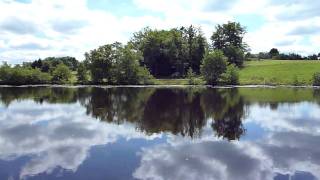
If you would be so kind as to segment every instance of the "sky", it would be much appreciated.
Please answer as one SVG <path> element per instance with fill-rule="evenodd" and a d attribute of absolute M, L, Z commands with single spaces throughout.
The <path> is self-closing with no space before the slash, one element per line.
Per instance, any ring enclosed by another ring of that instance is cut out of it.
<path fill-rule="evenodd" d="M 193 25 L 201 27 L 208 41 L 214 30 L 216 25 L 232 21 L 240 22 L 248 30 L 244 40 L 250 47 L 252 53 L 269 51 L 273 47 L 277 48 L 282 52 L 292 52 L 307 55 L 320 52 L 320 0 L 314 0 L 186 0 L 0 0 L 0 61 L 5 61 L 14 64 L 50 56 L 73 56 L 80 60 L 84 60 L 84 53 L 96 48 L 101 45 L 117 41 L 125 43 L 131 38 L 132 34 L 147 26 L 158 29 L 168 29 L 176 27 Z"/>

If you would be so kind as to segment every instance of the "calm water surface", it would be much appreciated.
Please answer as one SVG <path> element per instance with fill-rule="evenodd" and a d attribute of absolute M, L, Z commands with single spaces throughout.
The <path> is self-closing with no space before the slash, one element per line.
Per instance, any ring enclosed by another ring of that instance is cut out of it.
<path fill-rule="evenodd" d="M 102 88 L 22 87 L 18 88 L 2 87 L 0 91 L 0 180 L 14 180 L 19 179 L 38 180 L 42 179 L 55 180 L 149 179 L 165 180 L 208 179 L 253 180 L 264 179 L 287 180 L 307 180 L 320 179 L 320 89 L 260 88 L 221 89 L 203 88 Z"/>

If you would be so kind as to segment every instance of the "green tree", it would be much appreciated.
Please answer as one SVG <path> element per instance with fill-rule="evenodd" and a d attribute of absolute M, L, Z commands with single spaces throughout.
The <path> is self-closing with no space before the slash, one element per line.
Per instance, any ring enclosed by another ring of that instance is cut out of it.
<path fill-rule="evenodd" d="M 320 86 L 320 72 L 316 72 L 318 73 L 314 73 L 313 78 L 313 85 L 316 86 Z"/>
<path fill-rule="evenodd" d="M 84 63 L 79 63 L 77 70 L 77 78 L 79 83 L 84 83 L 88 82 L 87 70 Z"/>
<path fill-rule="evenodd" d="M 193 85 L 197 84 L 196 83 L 196 76 L 191 67 L 190 67 L 187 72 L 188 84 Z"/>
<path fill-rule="evenodd" d="M 278 55 L 280 54 L 278 49 L 274 48 L 272 48 L 269 52 L 270 56 L 273 58 L 280 56 Z"/>
<path fill-rule="evenodd" d="M 89 69 L 91 73 L 92 81 L 95 83 L 113 83 L 112 76 L 112 72 L 115 59 L 119 56 L 118 51 L 119 53 L 118 49 L 121 48 L 121 44 L 117 42 L 116 43 L 110 44 L 105 45 L 93 50 L 88 53 L 85 54 L 86 60 L 87 61 L 89 65 Z"/>
<path fill-rule="evenodd" d="M 55 69 L 52 74 L 53 77 L 52 78 L 53 83 L 59 83 L 57 84 L 63 83 L 67 83 L 70 79 L 72 75 L 71 70 L 68 68 L 69 67 L 63 64 L 59 64 Z"/>
<path fill-rule="evenodd" d="M 206 40 L 200 28 L 198 28 L 198 29 L 191 25 L 187 28 L 183 27 L 180 29 L 182 29 L 183 37 L 187 45 L 187 51 L 188 55 L 187 57 L 187 61 L 189 65 L 195 73 L 199 73 L 200 71 L 201 60 L 202 60 L 206 50 L 207 44 Z"/>
<path fill-rule="evenodd" d="M 235 85 L 239 84 L 239 71 L 237 67 L 233 64 L 229 65 L 228 65 L 225 73 L 223 73 L 221 78 L 223 83 L 230 85 Z"/>
<path fill-rule="evenodd" d="M 114 74 L 115 80 L 117 84 L 148 84 L 152 83 L 153 78 L 145 67 L 141 67 L 139 64 L 139 61 L 142 57 L 141 53 L 138 52 L 128 46 L 119 49 L 119 55 L 118 57 L 115 61 L 115 70 Z"/>
<path fill-rule="evenodd" d="M 244 52 L 245 52 L 247 48 L 247 44 L 243 42 L 243 38 L 246 32 L 245 28 L 240 25 L 242 24 L 235 22 L 228 22 L 228 23 L 221 25 L 216 26 L 216 30 L 215 31 L 211 37 L 212 43 L 213 48 L 217 50 L 222 50 L 226 57 L 228 57 L 228 62 L 236 65 L 240 68 L 243 64 L 244 58 Z"/>
<path fill-rule="evenodd" d="M 130 42 L 134 47 L 137 50 L 141 51 L 143 58 L 140 63 L 146 66 L 154 76 L 159 77 L 168 77 L 172 76 L 177 77 L 183 77 L 187 69 L 191 67 L 195 73 L 199 73 L 201 61 L 205 52 L 207 47 L 207 43 L 200 29 L 196 29 L 193 25 L 187 28 L 183 27 L 179 29 L 175 28 L 168 30 L 151 30 L 150 28 L 146 28 L 139 32 L 134 34 L 134 35 Z"/>
<path fill-rule="evenodd" d="M 218 81 L 223 73 L 226 71 L 227 64 L 226 62 L 226 58 L 223 53 L 222 51 L 217 50 L 215 51 L 206 53 L 204 57 L 202 66 L 201 67 L 201 71 L 203 76 L 207 83 L 208 84 L 213 85 L 217 85 Z"/>
<path fill-rule="evenodd" d="M 233 64 L 239 67 L 241 67 L 242 66 L 245 59 L 244 51 L 239 48 L 236 47 L 232 45 L 229 46 L 228 46 L 224 49 L 224 53 L 225 55 L 228 59 L 229 64 Z"/>

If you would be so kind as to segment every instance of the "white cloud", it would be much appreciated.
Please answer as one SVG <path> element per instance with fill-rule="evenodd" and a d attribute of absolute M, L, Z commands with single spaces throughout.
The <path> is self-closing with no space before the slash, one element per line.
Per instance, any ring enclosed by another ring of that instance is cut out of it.
<path fill-rule="evenodd" d="M 288 0 L 277 1 L 271 0 L 262 0 L 258 1 L 244 0 L 223 1 L 219 0 L 206 0 L 202 1 L 192 0 L 161 0 L 133 0 L 134 5 L 140 12 L 149 11 L 156 13 L 136 16 L 130 16 L 126 14 L 118 16 L 109 11 L 91 10 L 87 7 L 88 0 L 71 0 L 66 1 L 58 0 L 54 1 L 34 0 L 30 3 L 21 3 L 11 0 L 0 1 L 0 47 L 0 60 L 7 60 L 14 64 L 23 60 L 32 60 L 40 57 L 69 55 L 74 56 L 81 60 L 84 53 L 101 45 L 115 41 L 126 42 L 130 38 L 132 33 L 141 29 L 146 26 L 154 28 L 170 28 L 180 26 L 187 26 L 191 24 L 201 26 L 205 34 L 209 38 L 216 24 L 239 19 L 240 15 L 259 16 L 266 20 L 261 27 L 248 32 L 246 39 L 253 52 L 267 51 L 274 46 L 285 52 L 297 52 L 305 54 L 316 53 L 320 47 L 316 40 L 320 37 L 320 32 L 312 29 L 313 33 L 305 34 L 299 34 L 299 28 L 306 29 L 320 26 L 319 21 L 320 15 L 317 10 L 319 3 L 311 0 L 305 1 L 297 0 L 293 3 Z M 23 48 L 15 48 L 10 45 L 18 42 Z M 296 29 L 294 35 L 289 33 Z"/>

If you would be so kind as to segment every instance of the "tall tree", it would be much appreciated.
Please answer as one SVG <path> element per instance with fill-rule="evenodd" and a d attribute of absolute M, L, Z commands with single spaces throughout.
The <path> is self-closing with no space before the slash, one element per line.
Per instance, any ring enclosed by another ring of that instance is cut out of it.
<path fill-rule="evenodd" d="M 91 73 L 92 79 L 94 83 L 112 83 L 112 79 L 113 61 L 117 58 L 118 54 L 118 49 L 121 48 L 121 44 L 116 42 L 117 43 L 109 44 L 105 45 L 93 50 L 88 53 L 85 54 L 86 60 L 89 64 L 89 69 Z"/>
<path fill-rule="evenodd" d="M 280 54 L 278 49 L 276 48 L 272 48 L 269 52 L 269 55 L 270 53 L 271 57 L 276 57 L 280 55 L 278 54 Z"/>
<path fill-rule="evenodd" d="M 228 62 L 236 65 L 239 67 L 243 65 L 244 57 L 244 52 L 245 52 L 247 48 L 247 44 L 243 42 L 243 38 L 246 32 L 245 28 L 240 25 L 242 24 L 235 22 L 228 22 L 228 23 L 221 25 L 216 26 L 216 30 L 215 31 L 211 37 L 213 49 L 222 50 L 224 53 L 227 58 L 228 56 Z"/>
<path fill-rule="evenodd" d="M 79 83 L 86 83 L 88 80 L 87 71 L 86 67 L 84 63 L 79 63 L 77 70 L 77 78 Z"/>
<path fill-rule="evenodd" d="M 199 74 L 200 70 L 201 60 L 202 60 L 205 53 L 206 47 L 206 41 L 204 36 L 200 28 L 198 28 L 198 29 L 191 25 L 187 28 L 181 28 L 185 31 L 182 32 L 185 34 L 182 36 L 186 39 L 188 51 L 188 58 L 189 67 L 191 67 L 193 71 Z"/>

